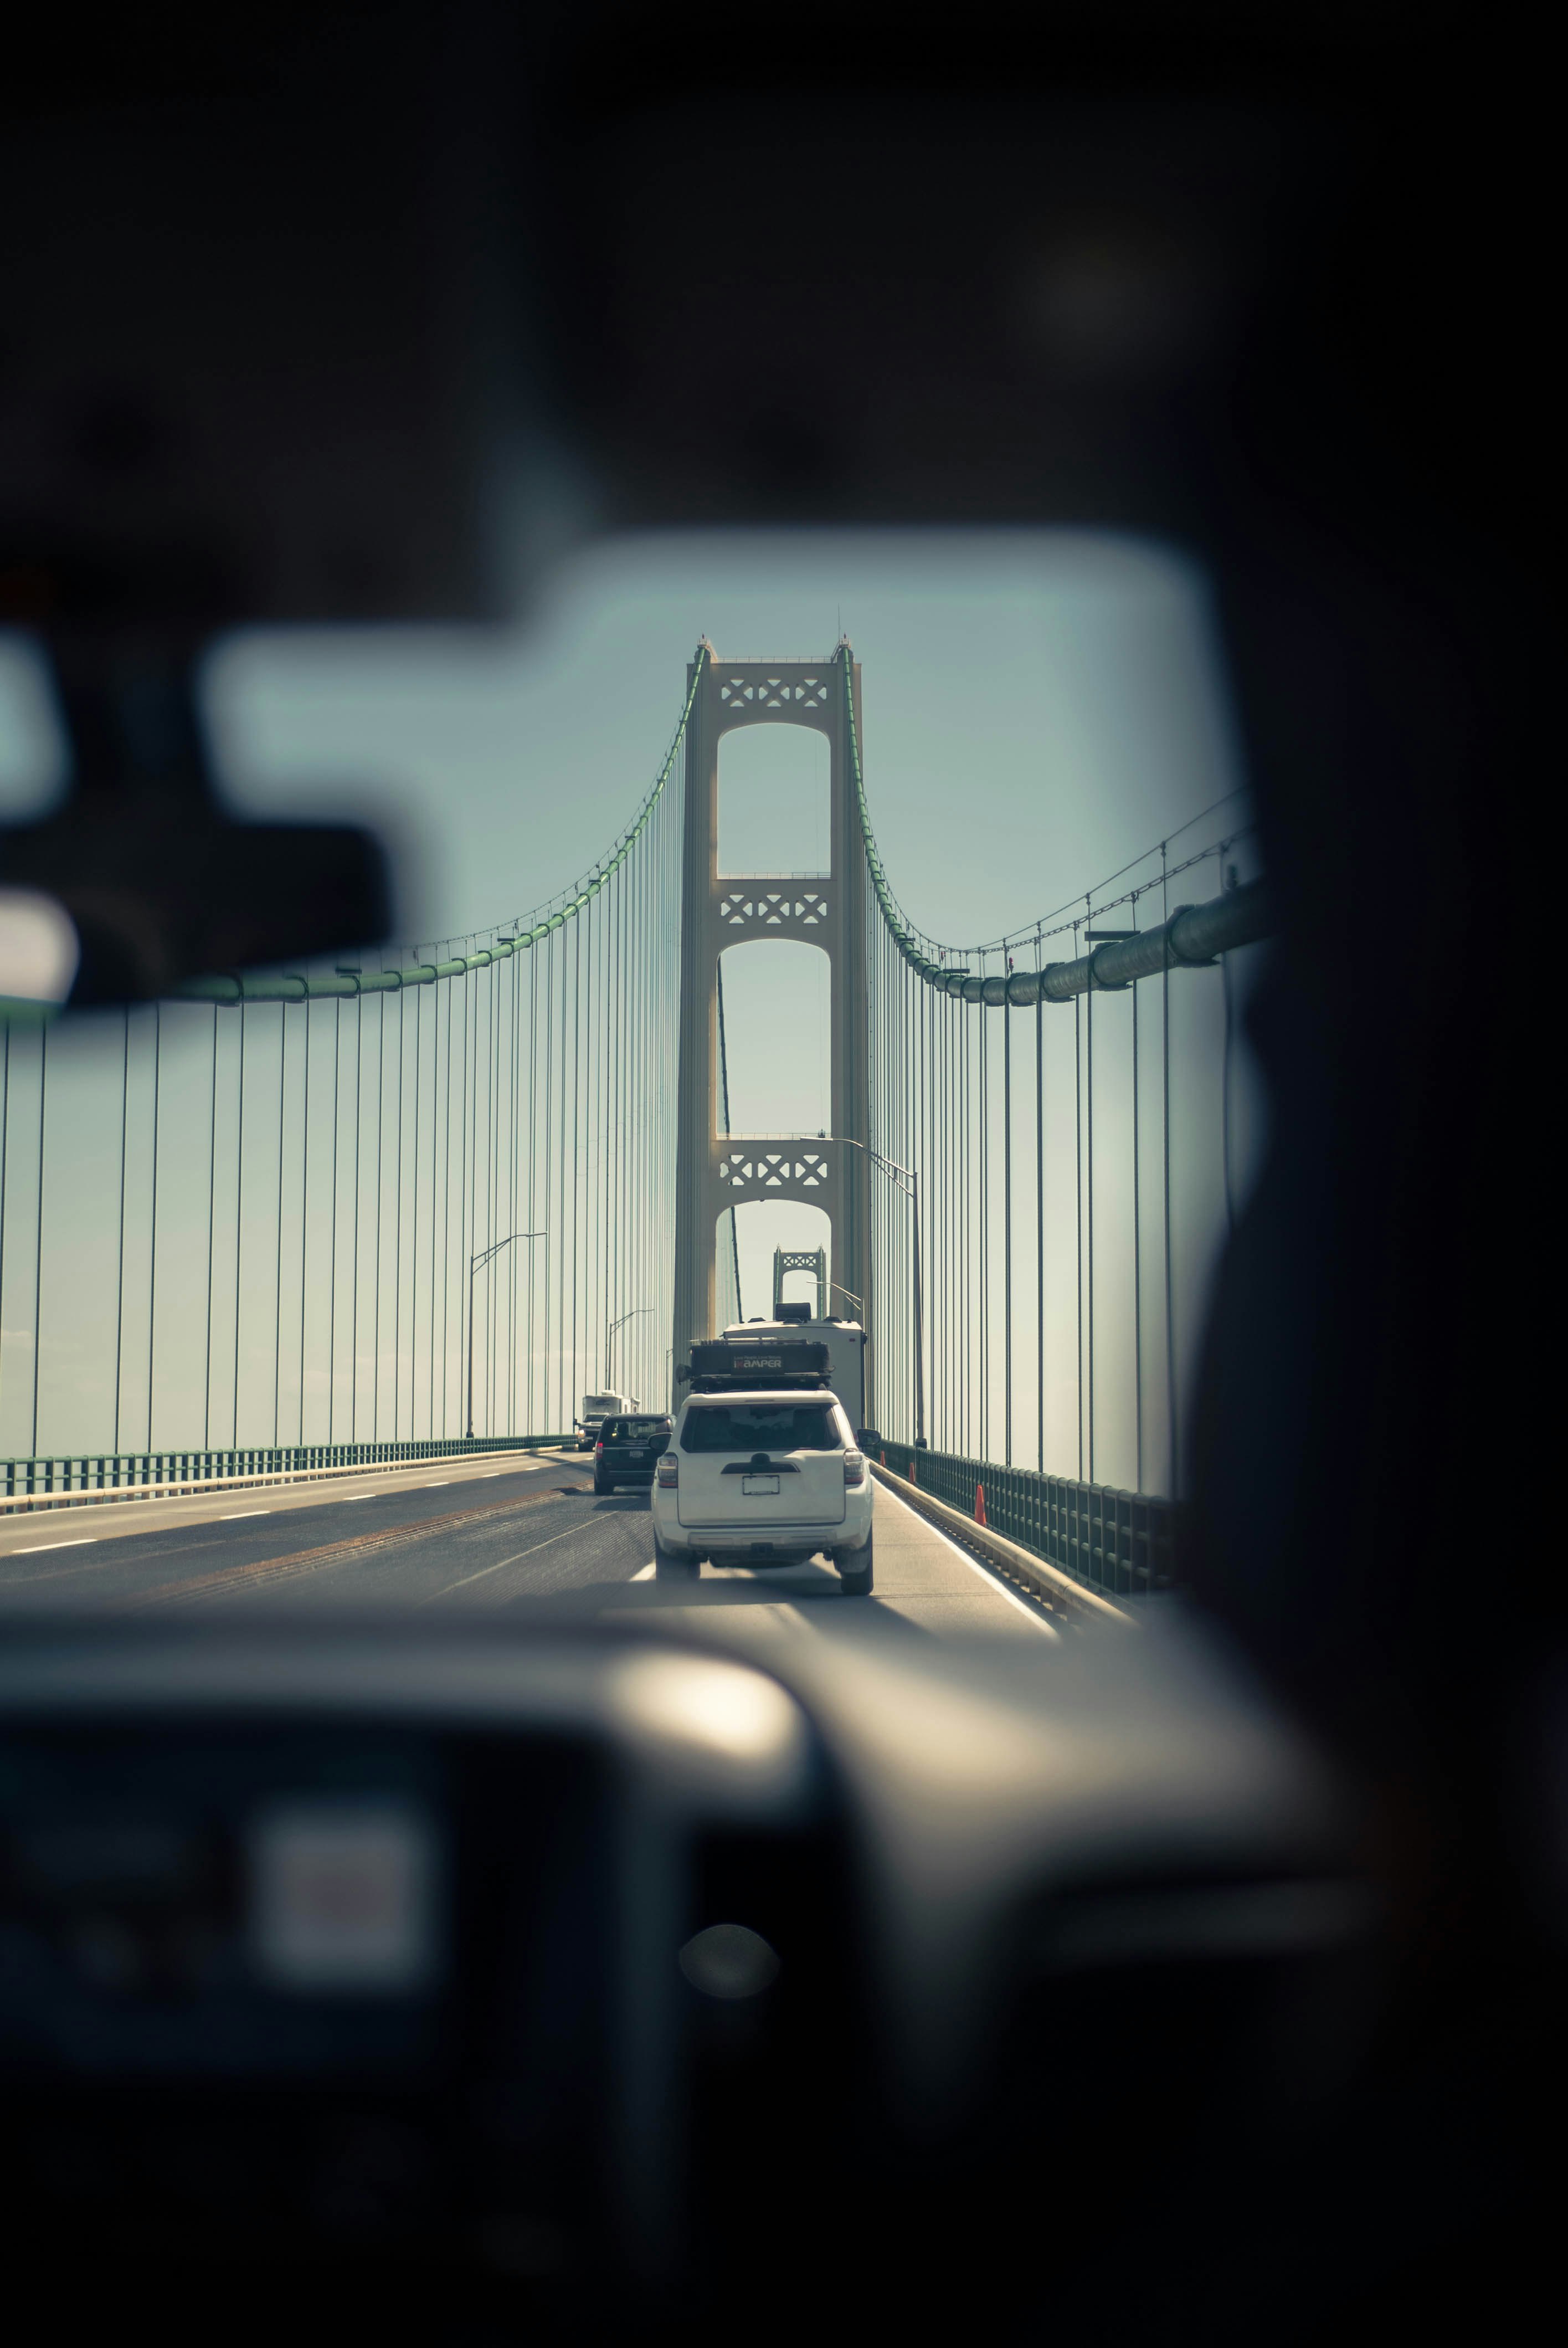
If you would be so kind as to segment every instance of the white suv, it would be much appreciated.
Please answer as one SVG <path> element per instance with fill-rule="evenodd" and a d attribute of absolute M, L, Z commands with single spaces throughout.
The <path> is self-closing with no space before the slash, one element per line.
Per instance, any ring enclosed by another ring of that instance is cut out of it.
<path fill-rule="evenodd" d="M 693 1574 L 705 1556 L 710 1562 L 758 1567 L 797 1563 L 821 1552 L 832 1559 L 847 1596 L 868 1595 L 873 1586 L 872 1485 L 866 1462 L 840 1403 L 827 1391 L 759 1390 L 692 1395 L 682 1407 L 667 1450 L 658 1463 L 652 1495 L 656 1571 L 660 1575 Z"/>

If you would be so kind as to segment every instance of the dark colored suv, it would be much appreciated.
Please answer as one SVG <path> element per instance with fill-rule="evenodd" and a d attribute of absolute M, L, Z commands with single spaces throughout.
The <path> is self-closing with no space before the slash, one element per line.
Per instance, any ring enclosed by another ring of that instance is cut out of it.
<path fill-rule="evenodd" d="M 602 1423 L 594 1453 L 594 1492 L 610 1493 L 620 1485 L 651 1486 L 658 1459 L 668 1446 L 672 1427 L 670 1416 L 641 1415 L 608 1418 Z"/>

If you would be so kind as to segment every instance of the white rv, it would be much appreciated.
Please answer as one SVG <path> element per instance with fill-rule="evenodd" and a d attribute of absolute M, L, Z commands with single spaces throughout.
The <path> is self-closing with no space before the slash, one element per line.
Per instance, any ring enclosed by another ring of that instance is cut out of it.
<path fill-rule="evenodd" d="M 575 1423 L 579 1449 L 591 1450 L 596 1443 L 600 1426 L 605 1419 L 636 1412 L 640 1407 L 637 1396 L 612 1392 L 584 1395 L 581 1398 L 580 1415 Z"/>
<path fill-rule="evenodd" d="M 787 1317 L 781 1321 L 754 1320 L 729 1324 L 722 1334 L 726 1340 L 762 1341 L 774 1338 L 820 1342 L 827 1347 L 831 1367 L 831 1385 L 856 1434 L 865 1426 L 866 1332 L 857 1323 L 839 1320 L 797 1319 L 785 1309 Z"/>

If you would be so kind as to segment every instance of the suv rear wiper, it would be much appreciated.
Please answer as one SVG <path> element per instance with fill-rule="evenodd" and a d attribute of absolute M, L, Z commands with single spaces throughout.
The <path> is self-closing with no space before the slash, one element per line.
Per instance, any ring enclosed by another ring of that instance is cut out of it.
<path fill-rule="evenodd" d="M 800 1473 L 799 1464 L 790 1460 L 774 1461 L 764 1452 L 758 1451 L 748 1463 L 733 1462 L 725 1465 L 721 1471 L 722 1475 L 751 1475 L 758 1473 Z"/>

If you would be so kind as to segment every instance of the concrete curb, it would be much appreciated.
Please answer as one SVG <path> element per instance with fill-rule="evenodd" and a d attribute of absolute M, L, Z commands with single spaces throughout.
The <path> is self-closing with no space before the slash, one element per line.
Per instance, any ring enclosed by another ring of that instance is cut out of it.
<path fill-rule="evenodd" d="M 505 1461 L 522 1457 L 538 1458 L 560 1447 L 557 1444 L 539 1443 L 491 1453 L 460 1453 L 420 1460 L 373 1463 L 358 1466 L 262 1472 L 239 1477 L 181 1479 L 159 1485 L 115 1487 L 0 1498 L 0 1523 L 8 1518 L 86 1507 L 152 1501 L 318 1481 L 356 1476 L 388 1476 L 414 1472 L 429 1472 L 435 1466 L 465 1465 L 485 1458 Z"/>
<path fill-rule="evenodd" d="M 870 1472 L 900 1499 L 978 1553 L 989 1565 L 1059 1613 L 1112 1622 L 1124 1629 L 1137 1627 L 1136 1616 L 1093 1591 L 1040 1557 L 1003 1537 L 875 1461 Z"/>

